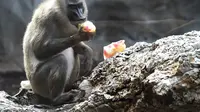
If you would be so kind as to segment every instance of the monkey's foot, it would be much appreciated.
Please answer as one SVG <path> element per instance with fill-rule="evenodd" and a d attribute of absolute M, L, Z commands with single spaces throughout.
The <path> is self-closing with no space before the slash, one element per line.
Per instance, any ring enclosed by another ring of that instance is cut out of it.
<path fill-rule="evenodd" d="M 56 108 L 50 105 L 40 104 L 35 104 L 34 106 L 35 108 L 46 109 L 51 109 Z"/>
<path fill-rule="evenodd" d="M 72 102 L 79 102 L 83 100 L 85 95 L 85 90 L 73 90 L 69 91 L 73 94 L 77 94 L 76 95 L 73 99 Z"/>

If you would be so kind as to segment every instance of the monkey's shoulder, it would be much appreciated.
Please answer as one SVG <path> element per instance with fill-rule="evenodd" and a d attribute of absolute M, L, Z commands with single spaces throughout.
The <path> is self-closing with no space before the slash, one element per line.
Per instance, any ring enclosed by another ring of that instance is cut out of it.
<path fill-rule="evenodd" d="M 56 14 L 55 13 L 60 9 L 57 7 L 57 2 L 56 4 L 55 0 L 48 0 L 44 2 L 39 5 L 35 10 L 32 17 L 32 21 L 35 20 L 50 20 L 50 17 L 54 17 L 52 16 Z"/>

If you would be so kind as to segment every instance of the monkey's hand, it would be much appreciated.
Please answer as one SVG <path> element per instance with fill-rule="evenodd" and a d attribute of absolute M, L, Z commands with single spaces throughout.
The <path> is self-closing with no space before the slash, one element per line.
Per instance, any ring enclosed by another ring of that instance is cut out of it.
<path fill-rule="evenodd" d="M 93 36 L 94 38 L 94 36 L 96 32 L 96 27 L 92 22 L 88 21 L 85 22 L 80 24 L 79 27 L 79 31 L 81 35 L 81 38 L 84 40 L 82 41 L 86 40 L 90 40 Z"/>
<path fill-rule="evenodd" d="M 87 41 L 92 39 L 93 36 L 94 38 L 95 32 L 85 32 L 80 29 L 79 32 L 80 37 L 82 41 Z"/>

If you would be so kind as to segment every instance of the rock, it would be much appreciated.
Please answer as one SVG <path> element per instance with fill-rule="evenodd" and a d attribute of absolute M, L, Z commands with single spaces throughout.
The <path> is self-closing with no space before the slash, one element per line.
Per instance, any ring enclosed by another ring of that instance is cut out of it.
<path fill-rule="evenodd" d="M 34 106 L 26 106 L 26 107 L 22 105 L 20 105 L 11 101 L 12 100 L 7 99 L 8 96 L 10 96 L 6 93 L 2 91 L 0 93 L 0 110 L 2 111 L 6 111 L 21 112 L 25 112 L 30 111 L 31 112 L 36 111 L 40 111 L 38 109 L 34 108 L 32 107 Z"/>
<path fill-rule="evenodd" d="M 114 110 L 122 111 L 139 112 L 166 112 L 170 111 L 179 112 L 190 112 L 188 111 L 196 112 L 200 109 L 199 107 L 200 99 L 198 98 L 200 89 L 199 86 L 200 81 L 199 77 L 200 69 L 193 66 L 191 62 L 191 58 L 195 57 L 195 51 L 200 50 L 200 32 L 194 31 L 183 35 L 171 36 L 158 40 L 153 43 L 139 42 L 134 45 L 126 49 L 126 51 L 112 58 L 100 63 L 93 72 L 89 78 L 91 80 L 93 87 L 92 94 L 87 101 L 75 106 L 73 109 L 78 111 L 78 108 L 86 110 L 92 108 L 88 105 L 95 105 L 95 110 L 101 105 L 112 108 Z M 99 96 L 101 100 L 96 100 Z"/>
<path fill-rule="evenodd" d="M 73 104 L 65 104 L 58 108 L 48 109 L 38 109 L 28 103 L 22 106 L 22 100 L 17 99 L 12 100 L 19 103 L 15 103 L 5 97 L 8 96 L 5 92 L 0 92 L 0 109 L 5 110 L 28 111 L 61 111 L 65 110 L 69 112 L 79 111 L 90 112 L 127 112 L 198 112 L 200 109 L 200 97 L 199 99 L 200 91 L 200 68 L 199 63 L 195 63 L 193 59 L 198 57 L 198 52 L 200 49 L 200 31 L 193 31 L 182 35 L 175 35 L 163 38 L 151 43 L 139 42 L 128 48 L 123 53 L 119 53 L 115 56 L 100 63 L 92 72 L 92 74 L 83 81 L 80 86 L 88 91 L 87 96 L 84 101 Z"/>

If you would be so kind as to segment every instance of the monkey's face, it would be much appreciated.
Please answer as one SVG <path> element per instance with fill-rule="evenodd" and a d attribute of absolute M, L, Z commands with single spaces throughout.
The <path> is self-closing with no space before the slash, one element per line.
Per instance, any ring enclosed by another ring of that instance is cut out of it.
<path fill-rule="evenodd" d="M 87 9 L 87 7 L 85 1 L 86 0 L 69 0 L 69 3 L 67 9 L 67 13 L 68 17 L 72 24 L 75 24 L 73 25 L 78 26 L 78 24 L 79 24 L 87 20 L 87 12 L 88 14 Z"/>

